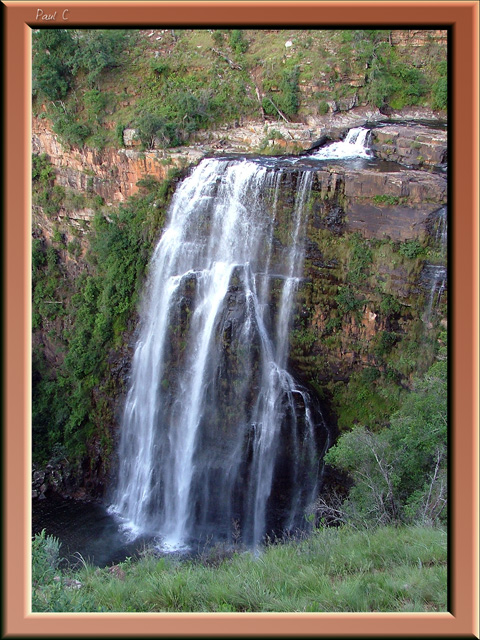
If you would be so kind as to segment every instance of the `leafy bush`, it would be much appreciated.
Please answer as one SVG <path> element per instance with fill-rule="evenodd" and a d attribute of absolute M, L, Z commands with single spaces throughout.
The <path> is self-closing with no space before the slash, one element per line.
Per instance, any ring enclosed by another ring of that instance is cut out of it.
<path fill-rule="evenodd" d="M 395 297 L 389 294 L 384 296 L 379 306 L 381 313 L 387 318 L 391 316 L 399 313 L 401 309 L 401 305 Z"/>
<path fill-rule="evenodd" d="M 420 100 L 427 92 L 428 84 L 423 72 L 419 69 L 398 59 L 395 49 L 386 43 L 384 37 L 387 32 L 377 32 L 380 36 L 374 36 L 363 49 L 361 58 L 367 67 L 365 90 L 365 96 L 368 103 L 380 108 L 387 103 L 397 110 L 407 105 L 414 105 L 419 104 Z"/>
<path fill-rule="evenodd" d="M 357 316 L 359 312 L 363 307 L 365 300 L 364 298 L 357 298 L 357 297 L 353 289 L 349 286 L 342 287 L 339 287 L 337 295 L 334 298 L 340 310 L 344 314 L 350 313 Z"/>
<path fill-rule="evenodd" d="M 72 66 L 75 49 L 75 41 L 71 31 L 64 29 L 41 29 L 32 31 L 32 50 L 33 54 L 32 69 L 32 89 L 34 95 L 38 94 L 42 97 L 51 100 L 61 100 L 65 98 L 73 83 Z"/>
<path fill-rule="evenodd" d="M 212 34 L 212 38 L 214 42 L 217 46 L 221 46 L 223 44 L 224 40 L 224 32 L 220 30 L 215 30 Z"/>
<path fill-rule="evenodd" d="M 34 183 L 38 183 L 44 188 L 52 185 L 55 174 L 52 166 L 46 153 L 41 154 L 32 154 L 32 179 Z"/>
<path fill-rule="evenodd" d="M 36 189 L 34 184 L 33 195 L 33 199 L 34 203 L 42 207 L 47 216 L 52 216 L 56 215 L 64 200 L 65 196 L 65 189 L 59 185 L 52 186 L 54 181 L 50 181 L 44 189 Z"/>
<path fill-rule="evenodd" d="M 424 524 L 445 523 L 447 499 L 446 465 L 447 461 L 447 365 L 445 354 L 441 352 L 438 361 L 433 364 L 423 378 L 416 381 L 413 391 L 408 395 L 398 411 L 391 416 L 391 427 L 374 434 L 364 426 L 356 426 L 350 432 L 343 434 L 326 455 L 325 461 L 350 474 L 355 484 L 342 507 L 345 519 L 360 527 L 397 522 L 411 522 Z"/>
<path fill-rule="evenodd" d="M 59 134 L 65 143 L 70 146 L 75 146 L 82 147 L 88 137 L 91 133 L 91 129 L 88 124 L 77 121 L 74 113 L 67 111 L 66 112 L 59 111 L 58 110 L 53 122 L 53 128 L 56 133 Z"/>
<path fill-rule="evenodd" d="M 447 61 L 443 61 L 437 65 L 437 71 L 439 75 L 438 79 L 434 83 L 432 88 L 433 100 L 432 106 L 436 109 L 447 109 L 448 103 L 448 80 L 447 76 L 448 68 Z"/>
<path fill-rule="evenodd" d="M 359 234 L 357 232 L 351 236 L 350 243 L 351 249 L 350 258 L 348 266 L 348 272 L 347 279 L 354 284 L 359 284 L 367 278 L 369 274 L 369 268 L 372 263 L 372 252 L 367 241 Z"/>
<path fill-rule="evenodd" d="M 418 257 L 423 251 L 423 247 L 417 239 L 409 240 L 402 243 L 399 248 L 399 253 L 403 256 L 410 259 L 414 259 Z"/>
<path fill-rule="evenodd" d="M 138 120 L 137 125 L 141 142 L 148 150 L 154 147 L 157 139 L 161 141 L 162 146 L 168 147 L 172 142 L 177 140 L 175 128 L 167 123 L 165 119 L 150 112 L 144 112 Z"/>
<path fill-rule="evenodd" d="M 230 46 L 234 52 L 238 55 L 242 54 L 246 52 L 248 48 L 248 42 L 245 40 L 244 35 L 242 30 L 234 29 L 229 32 L 229 42 Z"/>
<path fill-rule="evenodd" d="M 69 254 L 78 259 L 80 257 L 81 253 L 82 250 L 81 245 L 78 239 L 75 238 L 67 244 L 67 249 Z"/>
<path fill-rule="evenodd" d="M 265 96 L 262 102 L 262 106 L 266 114 L 277 117 L 278 115 L 277 108 L 286 116 L 293 116 L 298 113 L 299 103 L 299 81 L 300 69 L 296 64 L 294 67 L 284 69 L 274 74 L 271 78 L 264 81 Z M 273 88 L 278 86 L 278 91 L 273 91 Z"/>
<path fill-rule="evenodd" d="M 44 528 L 40 533 L 34 536 L 32 542 L 32 581 L 34 585 L 43 582 L 50 582 L 53 578 L 60 562 L 60 557 L 59 553 L 61 544 L 57 538 L 53 536 L 47 536 Z"/>
<path fill-rule="evenodd" d="M 72 63 L 73 72 L 77 73 L 80 69 L 86 72 L 88 82 L 92 87 L 98 80 L 100 75 L 104 70 L 113 68 L 119 66 L 125 46 L 128 30 L 118 29 L 89 29 L 87 30 L 78 30 L 76 33 L 78 43 Z"/>
<path fill-rule="evenodd" d="M 376 346 L 374 352 L 380 359 L 390 352 L 393 347 L 397 342 L 400 337 L 394 332 L 383 331 L 379 334 L 379 338 Z"/>
<path fill-rule="evenodd" d="M 105 111 L 108 101 L 108 95 L 103 91 L 96 89 L 92 89 L 84 93 L 83 99 L 87 110 L 94 115 L 100 120 L 100 117 Z"/>
<path fill-rule="evenodd" d="M 372 367 L 368 367 L 363 370 L 361 374 L 362 378 L 362 381 L 366 383 L 371 383 L 377 380 L 381 377 L 381 374 L 378 368 Z"/>
<path fill-rule="evenodd" d="M 320 115 L 324 115 L 328 113 L 329 111 L 329 106 L 325 100 L 324 100 L 320 102 L 318 106 L 318 112 Z"/>
<path fill-rule="evenodd" d="M 124 140 L 123 135 L 125 127 L 126 128 L 123 123 L 119 122 L 116 124 L 115 131 L 115 137 L 117 145 L 120 149 L 124 147 Z"/>

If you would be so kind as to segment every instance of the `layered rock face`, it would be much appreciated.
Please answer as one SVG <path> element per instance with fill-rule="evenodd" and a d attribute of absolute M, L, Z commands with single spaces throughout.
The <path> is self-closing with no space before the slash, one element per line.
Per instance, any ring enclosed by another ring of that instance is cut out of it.
<path fill-rule="evenodd" d="M 432 167 L 444 165 L 447 161 L 447 132 L 443 130 L 437 130 L 419 125 L 411 127 L 396 125 L 391 125 L 372 130 L 372 148 L 376 155 L 384 160 L 393 161 L 412 167 L 425 166 Z"/>
<path fill-rule="evenodd" d="M 349 128 L 385 118 L 378 110 L 360 108 L 351 112 L 334 116 L 308 118 L 306 124 L 278 122 L 268 123 L 251 122 L 235 128 L 221 128 L 216 131 L 197 133 L 197 141 L 193 146 L 176 149 L 140 151 L 134 130 L 126 130 L 124 140 L 126 147 L 122 149 L 107 149 L 101 152 L 86 148 L 65 149 L 44 120 L 34 117 L 32 127 L 32 150 L 34 154 L 46 153 L 55 169 L 57 184 L 81 192 L 89 191 L 100 195 L 108 205 L 122 202 L 138 191 L 138 182 L 148 176 L 163 181 L 171 167 L 184 167 L 195 163 L 208 154 L 250 153 L 262 148 L 266 154 L 273 148 L 282 149 L 283 154 L 309 150 L 318 145 L 319 140 L 324 142 L 341 139 Z M 407 127 L 396 124 L 372 129 L 372 148 L 378 157 L 385 160 L 398 162 L 413 167 L 436 167 L 446 162 L 446 132 L 433 130 L 423 126 Z M 420 114 L 432 118 L 432 113 Z"/>
<path fill-rule="evenodd" d="M 46 153 L 55 170 L 57 184 L 81 192 L 92 192 L 101 196 L 109 205 L 121 203 L 138 191 L 137 182 L 149 176 L 161 180 L 165 179 L 170 166 L 178 165 L 180 156 L 184 164 L 198 161 L 203 153 L 186 150 L 181 154 L 172 157 L 171 163 L 165 162 L 162 153 L 156 151 L 142 152 L 132 149 L 107 149 L 101 152 L 86 148 L 66 150 L 59 141 L 58 136 L 45 126 L 42 120 L 34 119 L 32 135 L 32 150 L 34 154 Z"/>
<path fill-rule="evenodd" d="M 341 201 L 341 212 L 344 217 L 343 224 L 344 231 L 357 231 L 366 237 L 383 239 L 388 237 L 396 241 L 402 241 L 421 236 L 425 233 L 424 225 L 428 217 L 447 201 L 447 182 L 444 176 L 418 171 L 373 171 L 369 169 L 346 169 L 340 166 L 332 166 L 317 173 L 317 187 L 321 201 Z"/>
<path fill-rule="evenodd" d="M 413 170 L 381 172 L 369 169 L 352 169 L 332 164 L 315 173 L 308 205 L 310 210 L 306 241 L 304 279 L 299 288 L 296 319 L 291 337 L 291 365 L 305 379 L 319 385 L 331 379 L 347 380 L 354 372 L 370 366 L 385 372 L 391 365 L 385 357 L 395 344 L 399 345 L 424 324 L 423 318 L 432 289 L 432 280 L 422 274 L 429 268 L 416 255 L 422 245 L 434 245 L 440 256 L 442 250 L 437 237 L 439 220 L 444 215 L 447 198 L 447 180 L 444 174 Z M 291 207 L 291 195 L 296 189 L 297 173 L 293 171 L 283 181 L 279 205 L 278 242 L 282 245 L 284 239 L 281 231 L 288 218 Z M 402 359 L 400 347 L 397 356 Z M 386 345 L 383 353 L 382 339 Z"/>

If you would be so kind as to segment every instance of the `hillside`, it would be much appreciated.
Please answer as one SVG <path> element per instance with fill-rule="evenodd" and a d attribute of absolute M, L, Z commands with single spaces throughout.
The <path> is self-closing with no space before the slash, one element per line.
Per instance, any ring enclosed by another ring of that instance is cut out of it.
<path fill-rule="evenodd" d="M 234 128 L 251 121 L 276 121 L 308 124 L 325 114 L 346 112 L 355 107 L 367 106 L 389 112 L 411 106 L 445 111 L 447 104 L 446 31 L 333 30 L 151 30 L 46 30 L 34 32 L 33 68 L 34 114 L 49 117 L 64 143 L 98 149 L 123 146 L 123 129 L 138 129 L 140 144 L 147 149 L 153 147 L 165 148 L 191 143 L 198 133 L 225 125 Z"/>

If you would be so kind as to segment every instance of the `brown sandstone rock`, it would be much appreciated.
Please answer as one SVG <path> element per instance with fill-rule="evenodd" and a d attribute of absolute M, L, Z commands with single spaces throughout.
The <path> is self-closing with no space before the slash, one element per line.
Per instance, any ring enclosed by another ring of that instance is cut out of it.
<path fill-rule="evenodd" d="M 443 130 L 438 130 L 419 125 L 411 126 L 390 125 L 372 130 L 372 148 L 377 156 L 386 160 L 395 161 L 408 166 L 428 166 L 437 167 L 443 165 L 447 159 L 447 132 Z"/>

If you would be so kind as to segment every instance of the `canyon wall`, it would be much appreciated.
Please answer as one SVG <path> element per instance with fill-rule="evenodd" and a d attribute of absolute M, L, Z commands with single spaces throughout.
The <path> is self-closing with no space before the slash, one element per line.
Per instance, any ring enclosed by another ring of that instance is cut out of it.
<path fill-rule="evenodd" d="M 380 124 L 381 113 L 360 111 L 339 117 L 302 125 L 270 124 L 282 136 L 273 143 L 283 150 L 308 150 L 318 142 L 343 137 L 346 128 L 379 118 L 371 133 L 372 150 L 383 163 L 353 167 L 333 160 L 323 164 L 315 173 L 310 197 L 304 275 L 298 291 L 295 316 L 290 338 L 290 365 L 303 382 L 320 394 L 330 420 L 345 429 L 353 411 L 345 411 L 346 404 L 358 405 L 355 420 L 366 420 L 368 402 L 374 407 L 373 426 L 387 419 L 395 401 L 380 403 L 387 387 L 393 398 L 395 388 L 407 387 L 420 367 L 428 364 L 436 334 L 431 328 L 445 322 L 446 289 L 439 290 L 435 313 L 428 311 L 433 283 L 425 274 L 430 258 L 442 265 L 446 261 L 438 242 L 438 222 L 447 204 L 446 151 L 447 131 L 428 129 L 423 125 Z M 55 183 L 73 192 L 97 194 L 104 200 L 103 215 L 140 191 L 142 179 L 165 180 L 171 167 L 186 169 L 206 155 L 256 151 L 265 135 L 264 123 L 213 132 L 190 148 L 140 152 L 133 136 L 125 136 L 128 147 L 116 150 L 65 149 L 43 119 L 36 118 L 33 123 L 32 146 L 34 154 L 46 154 L 55 171 Z M 134 335 L 130 329 L 109 356 L 110 379 L 108 399 L 96 388 L 96 402 L 110 405 L 100 434 L 92 433 L 87 458 L 74 480 L 59 462 L 35 474 L 35 495 L 45 495 L 50 490 L 78 497 L 101 497 L 108 483 L 120 409 L 130 368 Z M 61 206 L 56 214 L 48 217 L 38 205 L 34 211 L 34 234 L 50 243 L 56 226 L 60 225 L 68 236 L 70 226 L 81 221 L 87 231 L 94 215 L 93 209 L 69 210 Z M 298 167 L 285 172 L 279 202 L 279 218 L 275 241 L 282 247 L 282 216 L 291 216 L 301 162 L 312 162 L 302 156 Z M 62 330 L 61 320 L 45 323 L 42 331 L 34 333 L 34 344 L 42 349 L 48 365 L 54 370 L 62 360 L 47 333 Z M 81 254 L 77 260 L 62 249 L 60 257 L 67 265 L 68 278 L 76 279 L 83 268 Z M 89 243 L 83 239 L 83 256 Z"/>

